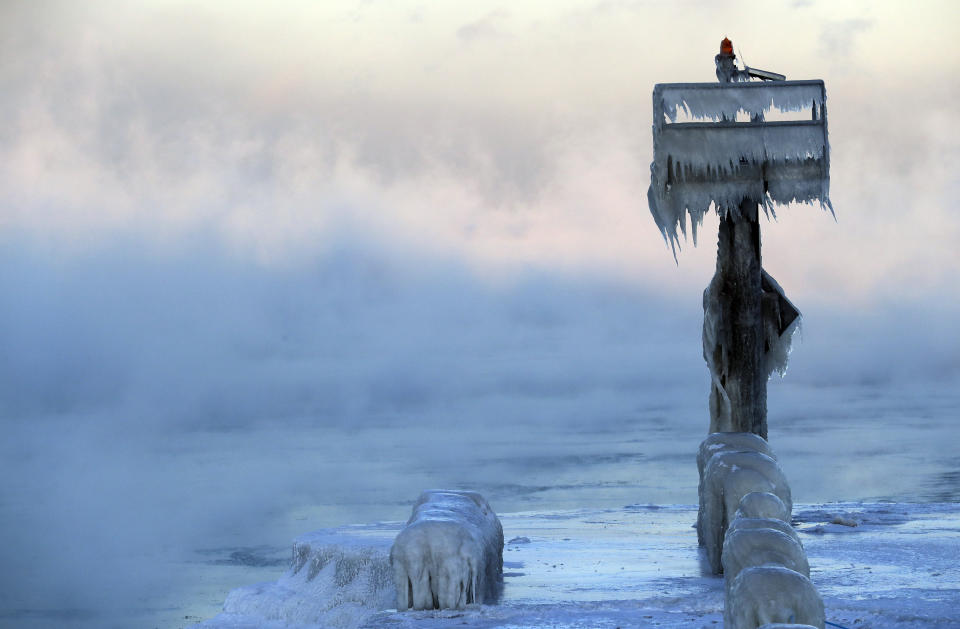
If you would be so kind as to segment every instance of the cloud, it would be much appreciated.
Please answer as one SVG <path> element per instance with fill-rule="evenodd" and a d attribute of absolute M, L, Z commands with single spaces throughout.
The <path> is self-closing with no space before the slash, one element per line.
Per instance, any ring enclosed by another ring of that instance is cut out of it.
<path fill-rule="evenodd" d="M 847 19 L 827 22 L 821 27 L 819 39 L 822 53 L 830 57 L 841 58 L 849 56 L 857 44 L 857 39 L 859 35 L 870 30 L 874 24 L 873 20 L 861 18 Z"/>
<path fill-rule="evenodd" d="M 509 16 L 509 13 L 501 9 L 489 13 L 482 18 L 459 27 L 456 32 L 458 37 L 465 42 L 470 42 L 478 40 L 495 40 L 505 38 L 507 34 L 503 27 L 505 22 Z"/>

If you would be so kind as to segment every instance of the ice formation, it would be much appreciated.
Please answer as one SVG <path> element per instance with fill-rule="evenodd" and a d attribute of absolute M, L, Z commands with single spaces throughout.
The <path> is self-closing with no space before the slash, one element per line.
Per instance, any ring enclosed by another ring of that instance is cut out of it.
<path fill-rule="evenodd" d="M 742 497 L 734 519 L 744 518 L 773 519 L 784 521 L 789 521 L 790 514 L 782 500 L 774 494 L 767 492 L 751 492 Z"/>
<path fill-rule="evenodd" d="M 722 321 L 722 307 L 720 301 L 720 274 L 716 273 L 703 294 L 704 319 L 702 335 L 703 355 L 711 375 L 711 391 L 709 401 L 711 419 L 710 432 L 729 431 L 733 429 L 731 401 L 724 384 L 726 380 L 726 351 L 723 341 L 723 327 L 730 324 Z M 799 311 L 786 296 L 782 288 L 770 274 L 761 269 L 762 317 L 764 352 L 764 368 L 767 378 L 774 373 L 785 375 L 794 335 L 799 330 L 801 319 Z"/>
<path fill-rule="evenodd" d="M 662 234 L 675 253 L 681 235 L 686 236 L 688 215 L 695 245 L 698 225 L 712 206 L 722 213 L 735 211 L 743 199 L 755 199 L 768 213 L 773 211 L 773 205 L 795 202 L 815 203 L 832 210 L 829 198 L 829 147 L 827 131 L 825 88 L 821 80 L 803 81 L 657 84 L 653 93 L 654 124 L 653 129 L 654 151 L 648 200 L 651 212 Z M 808 120 L 764 121 L 770 110 L 785 112 L 810 111 Z M 738 113 L 751 121 L 737 122 Z M 682 117 L 693 121 L 677 121 Z"/>
<path fill-rule="evenodd" d="M 429 490 L 421 494 L 405 527 L 398 535 L 390 552 L 397 597 L 397 609 L 462 609 L 468 604 L 490 602 L 496 598 L 502 574 L 503 533 L 500 521 L 485 499 L 475 491 Z"/>
<path fill-rule="evenodd" d="M 361 525 L 333 531 L 318 531 L 301 536 L 294 541 L 290 570 L 276 582 L 246 586 L 231 591 L 227 597 L 220 615 L 197 627 L 221 629 L 292 627 L 323 627 L 327 629 L 355 629 L 379 611 L 392 607 L 396 599 L 389 559 L 390 540 L 377 536 L 377 531 Z"/>
<path fill-rule="evenodd" d="M 784 520 L 775 518 L 754 518 L 740 517 L 739 511 L 737 516 L 729 526 L 726 535 L 730 535 L 736 531 L 758 529 L 769 529 L 778 531 L 789 536 L 802 546 L 802 543 L 797 532 L 790 523 Z"/>
<path fill-rule="evenodd" d="M 711 458 L 705 469 L 700 522 L 708 559 L 713 572 L 718 574 L 722 571 L 721 557 L 724 538 L 726 530 L 736 514 L 743 496 L 752 492 L 769 492 L 778 496 L 787 508 L 788 514 L 793 510 L 790 488 L 778 464 L 773 458 L 758 452 L 725 452 L 717 454 Z"/>
<path fill-rule="evenodd" d="M 763 625 L 773 623 L 805 624 L 824 629 L 825 614 L 823 601 L 809 579 L 796 571 L 780 566 L 757 566 L 742 570 L 731 585 L 724 613 L 724 629 L 756 629 Z"/>
<path fill-rule="evenodd" d="M 740 528 L 736 530 L 728 530 L 723 546 L 722 563 L 725 581 L 728 590 L 741 571 L 750 567 L 768 565 L 784 566 L 808 577 L 810 573 L 808 560 L 801 544 L 788 534 L 769 528 Z"/>
<path fill-rule="evenodd" d="M 751 451 L 760 452 L 772 458 L 776 458 L 768 444 L 763 438 L 752 433 L 738 432 L 714 432 L 702 441 L 698 449 L 697 460 L 699 479 L 698 489 L 699 505 L 697 524 L 698 542 L 700 546 L 704 546 L 704 540 L 701 522 L 704 502 L 704 470 L 711 457 L 720 452 Z"/>

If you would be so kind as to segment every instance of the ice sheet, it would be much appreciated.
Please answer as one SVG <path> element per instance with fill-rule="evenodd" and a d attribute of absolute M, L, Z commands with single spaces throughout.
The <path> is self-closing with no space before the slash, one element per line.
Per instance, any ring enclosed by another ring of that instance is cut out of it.
<path fill-rule="evenodd" d="M 693 527 L 696 506 L 634 505 L 616 509 L 500 515 L 508 540 L 505 552 L 505 589 L 497 605 L 470 606 L 464 611 L 403 612 L 367 609 L 361 628 L 431 629 L 558 626 L 567 629 L 649 627 L 717 628 L 722 618 L 724 579 L 708 576 Z M 954 610 L 960 607 L 960 570 L 955 559 L 960 553 L 960 504 L 835 503 L 823 505 L 797 505 L 794 522 L 808 555 L 812 581 L 825 601 L 827 621 L 860 629 L 944 629 L 956 627 Z M 249 593 L 247 614 L 225 613 L 198 626 L 204 629 L 233 629 L 287 627 L 310 629 L 332 626 L 324 622 L 265 620 L 256 608 L 274 609 L 276 597 L 314 607 L 322 603 L 305 599 L 310 593 L 289 580 L 259 587 L 259 594 Z M 402 523 L 389 523 L 360 527 L 349 527 L 312 534 L 326 540 L 340 539 L 351 548 L 367 545 L 385 552 Z M 839 516 L 857 523 L 856 527 L 830 523 Z"/>

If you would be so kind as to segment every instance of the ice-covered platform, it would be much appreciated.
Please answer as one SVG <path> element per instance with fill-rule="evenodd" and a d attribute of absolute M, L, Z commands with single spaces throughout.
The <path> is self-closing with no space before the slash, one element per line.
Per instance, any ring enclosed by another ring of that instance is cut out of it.
<path fill-rule="evenodd" d="M 633 505 L 618 509 L 500 515 L 507 541 L 504 556 L 504 592 L 496 605 L 470 606 L 464 611 L 397 612 L 387 553 L 402 523 L 344 527 L 307 534 L 295 540 L 291 570 L 277 582 L 248 586 L 231 592 L 220 615 L 199 625 L 202 629 L 343 628 L 427 628 L 562 627 L 566 629 L 618 627 L 717 627 L 722 623 L 723 579 L 709 575 L 696 541 L 694 506 Z M 825 601 L 828 621 L 853 629 L 955 628 L 960 601 L 960 504 L 844 503 L 821 505 L 795 505 L 794 522 L 809 556 L 811 577 Z"/>

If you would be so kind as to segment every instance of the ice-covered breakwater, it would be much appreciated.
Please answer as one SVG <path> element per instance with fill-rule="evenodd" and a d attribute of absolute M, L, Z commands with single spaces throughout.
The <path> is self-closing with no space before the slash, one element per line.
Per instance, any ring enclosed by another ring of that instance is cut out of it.
<path fill-rule="evenodd" d="M 318 629 L 322 628 L 473 629 L 557 626 L 573 629 L 613 627 L 717 628 L 723 617 L 724 581 L 709 574 L 692 529 L 697 506 L 633 505 L 616 509 L 500 514 L 507 541 L 504 553 L 504 591 L 497 605 L 469 606 L 463 611 L 395 612 L 393 582 L 386 570 L 389 547 L 404 524 L 399 522 L 324 530 L 300 537 L 293 547 L 307 552 L 308 561 L 276 582 L 241 588 L 230 594 L 220 615 L 198 626 L 204 629 Z M 954 629 L 960 601 L 960 565 L 955 559 L 960 553 L 960 504 L 834 503 L 794 506 L 793 528 L 802 540 L 809 560 L 812 580 L 824 600 L 827 621 L 860 629 Z M 360 568 L 339 595 L 337 564 L 341 565 L 340 582 L 347 580 L 351 556 Z M 365 603 L 359 595 L 370 582 L 382 584 Z M 323 566 L 310 581 L 310 564 L 315 555 Z"/>

